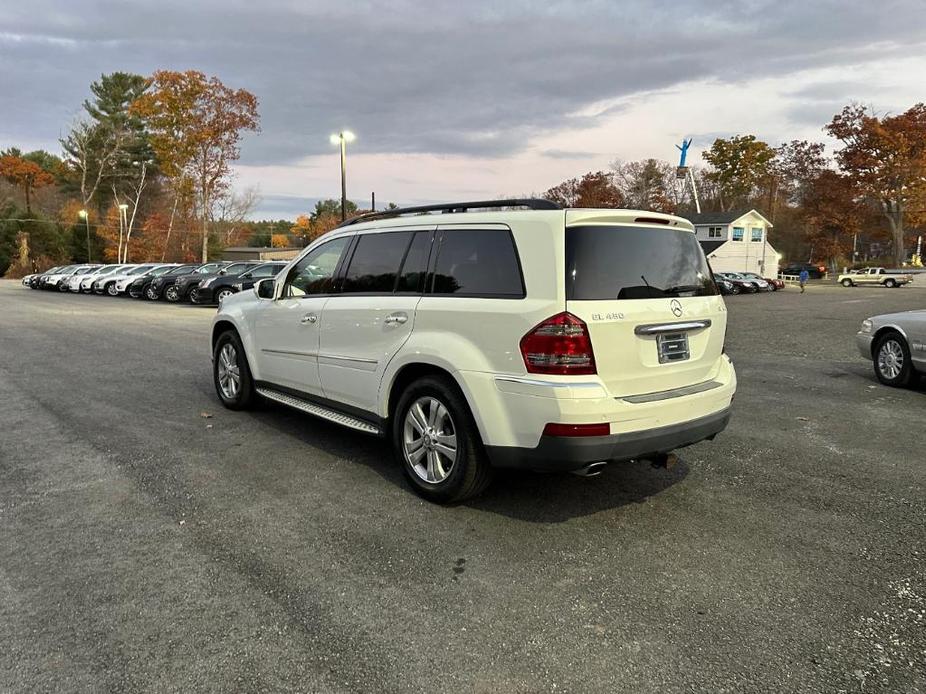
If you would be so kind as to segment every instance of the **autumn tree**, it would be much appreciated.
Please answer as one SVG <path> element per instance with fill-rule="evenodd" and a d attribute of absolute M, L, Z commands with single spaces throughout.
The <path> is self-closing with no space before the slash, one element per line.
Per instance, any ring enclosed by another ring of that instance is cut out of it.
<path fill-rule="evenodd" d="M 704 174 L 705 178 L 715 185 L 718 204 L 722 212 L 739 205 L 746 204 L 759 185 L 767 182 L 772 172 L 771 166 L 775 156 L 775 150 L 766 143 L 759 140 L 753 135 L 741 135 L 727 139 L 716 138 L 710 149 L 701 154 L 712 168 Z"/>
<path fill-rule="evenodd" d="M 614 183 L 612 174 L 602 171 L 590 172 L 579 178 L 570 179 L 561 183 L 545 192 L 543 197 L 559 204 L 564 207 L 575 208 L 618 208 L 622 206 L 624 201 L 623 195 Z"/>
<path fill-rule="evenodd" d="M 34 190 L 54 183 L 54 177 L 38 164 L 23 157 L 12 153 L 3 153 L 0 157 L 0 176 L 23 191 L 25 206 L 27 215 L 31 215 L 31 198 Z"/>
<path fill-rule="evenodd" d="M 622 194 L 625 206 L 636 209 L 676 213 L 683 191 L 677 183 L 675 167 L 667 162 L 651 158 L 646 160 L 625 162 L 615 161 L 611 167 L 614 174 L 614 183 Z"/>
<path fill-rule="evenodd" d="M 838 259 L 850 256 L 853 236 L 861 230 L 866 211 L 859 188 L 850 176 L 828 169 L 822 169 L 816 176 L 808 180 L 801 199 L 800 214 L 806 225 L 807 239 L 819 256 L 828 258 L 831 266 L 835 272 Z"/>
<path fill-rule="evenodd" d="M 132 112 L 144 119 L 150 133 L 151 144 L 166 174 L 176 181 L 190 180 L 196 195 L 201 219 L 202 262 L 207 262 L 210 224 L 214 205 L 219 195 L 228 188 L 232 162 L 239 158 L 239 143 L 244 131 L 258 131 L 257 97 L 243 89 L 232 90 L 215 77 L 208 77 L 200 72 L 192 70 L 186 72 L 156 71 L 150 80 L 151 88 L 133 103 Z"/>
<path fill-rule="evenodd" d="M 918 103 L 900 115 L 879 117 L 862 105 L 848 105 L 824 129 L 842 143 L 842 148 L 836 152 L 836 158 L 842 170 L 858 182 L 866 196 L 881 212 L 889 224 L 893 244 L 894 260 L 899 265 L 905 261 L 905 225 L 922 221 L 926 216 L 926 104 Z"/>

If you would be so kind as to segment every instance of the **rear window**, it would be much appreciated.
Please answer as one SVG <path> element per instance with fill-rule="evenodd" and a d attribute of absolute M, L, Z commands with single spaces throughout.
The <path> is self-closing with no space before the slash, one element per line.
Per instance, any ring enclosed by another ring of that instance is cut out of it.
<path fill-rule="evenodd" d="M 566 229 L 566 300 L 614 300 L 713 295 L 718 293 L 703 253 L 694 234 L 684 230 L 617 226 L 577 226 Z"/>
<path fill-rule="evenodd" d="M 496 298 L 524 298 L 524 288 L 518 258 L 510 231 L 502 229 L 477 229 L 455 230 L 443 229 L 440 235 L 432 287 L 432 294 L 473 296 Z"/>

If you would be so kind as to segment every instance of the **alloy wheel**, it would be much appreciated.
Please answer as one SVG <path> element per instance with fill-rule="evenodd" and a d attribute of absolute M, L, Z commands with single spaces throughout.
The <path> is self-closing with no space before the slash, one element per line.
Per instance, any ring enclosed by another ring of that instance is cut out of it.
<path fill-rule="evenodd" d="M 219 353 L 219 357 L 217 369 L 217 375 L 220 389 L 224 397 L 229 400 L 234 400 L 237 396 L 240 390 L 241 384 L 241 377 L 237 359 L 237 353 L 234 345 L 230 342 L 223 345 Z"/>
<path fill-rule="evenodd" d="M 882 344 L 878 354 L 877 362 L 879 371 L 886 379 L 891 380 L 898 378 L 902 371 L 904 366 L 904 357 L 903 350 L 899 342 L 894 339 L 889 339 Z"/>
<path fill-rule="evenodd" d="M 216 297 L 217 302 L 220 304 L 226 299 L 234 293 L 231 289 L 224 289 L 220 290 Z"/>
<path fill-rule="evenodd" d="M 458 453 L 456 430 L 453 420 L 446 406 L 433 396 L 424 396 L 413 402 L 406 413 L 403 429 L 403 454 L 410 467 L 421 480 L 433 484 L 439 483 L 447 479 L 457 461 Z"/>

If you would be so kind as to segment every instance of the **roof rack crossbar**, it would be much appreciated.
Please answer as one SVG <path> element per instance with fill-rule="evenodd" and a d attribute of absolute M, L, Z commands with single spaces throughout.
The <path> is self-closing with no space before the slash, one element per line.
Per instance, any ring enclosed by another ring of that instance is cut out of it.
<path fill-rule="evenodd" d="M 526 208 L 532 210 L 559 210 L 563 208 L 556 203 L 548 200 L 536 198 L 525 198 L 521 199 L 510 199 L 446 203 L 390 209 L 368 213 L 347 220 L 334 228 L 340 228 L 354 224 L 379 219 L 385 219 L 400 216 L 433 213 L 437 212 L 444 214 L 463 212 L 473 209 L 492 209 L 514 207 Z"/>

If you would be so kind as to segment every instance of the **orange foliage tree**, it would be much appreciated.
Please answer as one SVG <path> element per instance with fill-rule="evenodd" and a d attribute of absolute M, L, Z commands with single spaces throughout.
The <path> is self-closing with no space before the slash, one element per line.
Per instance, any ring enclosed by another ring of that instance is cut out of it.
<path fill-rule="evenodd" d="M 201 249 L 203 263 L 208 259 L 209 224 L 213 206 L 218 195 L 228 187 L 231 163 L 240 157 L 239 144 L 243 131 L 258 131 L 257 98 L 245 89 L 230 89 L 218 79 L 194 70 L 182 72 L 159 70 L 150 79 L 152 88 L 134 102 L 130 110 L 144 119 L 150 134 L 150 141 L 165 174 L 175 181 L 175 188 L 179 188 L 183 181 L 190 181 L 196 193 L 202 227 Z"/>
<path fill-rule="evenodd" d="M 0 157 L 0 176 L 12 184 L 18 186 L 23 190 L 26 209 L 27 214 L 31 214 L 31 196 L 33 190 L 52 184 L 54 180 L 53 176 L 33 162 L 16 155 L 8 154 Z"/>
<path fill-rule="evenodd" d="M 836 158 L 842 170 L 858 182 L 866 195 L 879 209 L 890 225 L 895 261 L 899 266 L 905 259 L 905 224 L 918 222 L 926 218 L 926 104 L 919 103 L 899 115 L 879 118 L 862 105 L 847 105 L 824 129 L 843 144 L 842 149 L 836 152 Z"/>
<path fill-rule="evenodd" d="M 568 180 L 546 191 L 544 197 L 565 207 L 576 208 L 620 208 L 623 204 L 623 196 L 615 184 L 611 174 L 602 171 L 588 173 L 581 177 Z"/>

